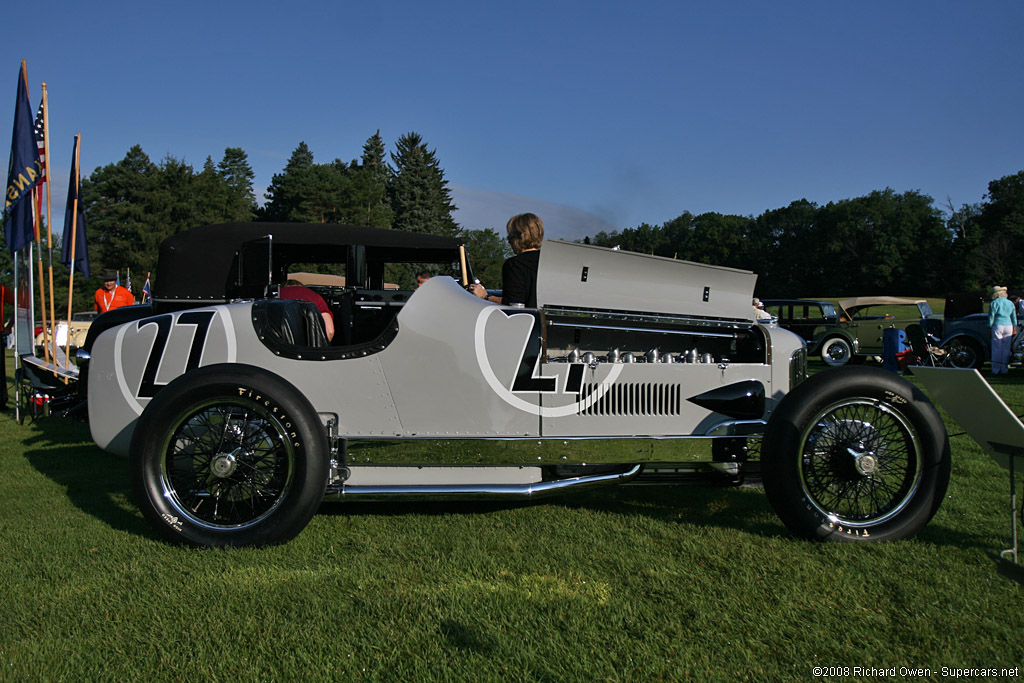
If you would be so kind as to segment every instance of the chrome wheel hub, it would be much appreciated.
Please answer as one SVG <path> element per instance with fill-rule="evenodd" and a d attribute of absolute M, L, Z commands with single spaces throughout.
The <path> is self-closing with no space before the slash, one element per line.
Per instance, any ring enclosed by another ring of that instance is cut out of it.
<path fill-rule="evenodd" d="M 873 474 L 878 467 L 878 460 L 875 454 L 869 451 L 856 452 L 850 449 L 851 454 L 854 458 L 854 465 L 857 472 L 863 476 L 869 476 Z"/>
<path fill-rule="evenodd" d="M 223 479 L 231 476 L 236 472 L 238 461 L 236 454 L 237 450 L 235 452 L 218 454 L 211 460 L 210 467 L 211 472 L 215 477 Z"/>

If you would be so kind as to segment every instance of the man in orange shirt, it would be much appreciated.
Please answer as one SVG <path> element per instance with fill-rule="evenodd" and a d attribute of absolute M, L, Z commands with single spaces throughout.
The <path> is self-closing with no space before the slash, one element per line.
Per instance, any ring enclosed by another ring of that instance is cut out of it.
<path fill-rule="evenodd" d="M 116 284 L 117 272 L 113 269 L 104 269 L 103 284 L 95 293 L 95 309 L 101 314 L 113 309 L 134 304 L 134 298 L 129 290 Z"/>

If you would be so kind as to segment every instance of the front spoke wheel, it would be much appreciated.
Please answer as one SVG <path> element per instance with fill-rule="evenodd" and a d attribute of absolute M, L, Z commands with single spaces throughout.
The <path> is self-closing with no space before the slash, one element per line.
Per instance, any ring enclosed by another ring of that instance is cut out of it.
<path fill-rule="evenodd" d="M 802 435 L 801 483 L 811 504 L 822 514 L 838 523 L 853 527 L 867 526 L 883 522 L 900 512 L 913 497 L 921 477 L 920 445 L 912 428 L 903 417 L 880 402 L 867 400 L 839 402 L 824 409 Z"/>

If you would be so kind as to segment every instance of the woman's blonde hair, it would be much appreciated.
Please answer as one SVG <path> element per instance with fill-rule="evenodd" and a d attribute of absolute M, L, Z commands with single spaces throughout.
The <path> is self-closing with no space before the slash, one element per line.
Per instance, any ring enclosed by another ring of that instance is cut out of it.
<path fill-rule="evenodd" d="M 508 222 L 506 227 L 511 248 L 516 253 L 531 249 L 539 249 L 544 238 L 544 228 L 543 221 L 533 213 L 523 213 L 512 217 Z"/>

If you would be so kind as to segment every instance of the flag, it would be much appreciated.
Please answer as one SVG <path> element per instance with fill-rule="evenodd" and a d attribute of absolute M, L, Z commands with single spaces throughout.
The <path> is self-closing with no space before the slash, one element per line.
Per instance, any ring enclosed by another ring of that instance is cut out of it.
<path fill-rule="evenodd" d="M 130 269 L 131 268 L 127 268 L 126 271 L 126 282 L 125 286 L 130 292 L 132 289 L 131 282 Z"/>
<path fill-rule="evenodd" d="M 46 164 L 45 117 L 44 107 L 46 102 L 41 101 L 35 119 L 33 133 L 38 151 L 40 162 L 40 176 L 35 192 L 35 209 L 37 217 L 42 217 L 43 183 L 48 182 Z M 34 237 L 36 241 L 40 241 L 39 231 L 41 219 L 34 222 Z"/>
<path fill-rule="evenodd" d="M 8 247 L 12 255 L 32 241 L 34 233 L 32 207 L 31 201 L 20 201 L 29 194 L 40 178 L 41 164 L 38 151 L 32 131 L 32 118 L 27 87 L 26 63 L 23 59 L 19 76 L 9 168 L 8 182 L 5 194 L 4 223 L 4 232 Z"/>
<path fill-rule="evenodd" d="M 44 182 L 48 182 L 47 175 L 47 166 L 45 152 L 45 118 L 43 102 L 41 102 L 36 115 L 33 132 L 37 147 L 40 163 L 40 184 Z"/>
<path fill-rule="evenodd" d="M 116 279 L 115 286 L 117 287 L 121 287 L 119 268 L 116 272 Z"/>
<path fill-rule="evenodd" d="M 63 235 L 61 263 L 67 267 L 73 272 L 77 270 L 86 278 L 90 278 L 90 272 L 86 240 L 86 227 L 82 203 L 79 197 L 79 170 L 80 136 L 76 135 L 74 144 Z M 75 240 L 74 269 L 71 260 L 72 230 L 73 219 L 75 223 Z M 78 200 L 77 207 L 77 220 L 75 220 L 75 200 Z"/>
<path fill-rule="evenodd" d="M 147 277 L 142 290 L 142 299 L 141 303 L 144 304 L 151 303 L 151 289 L 150 276 L 147 272 Z"/>

